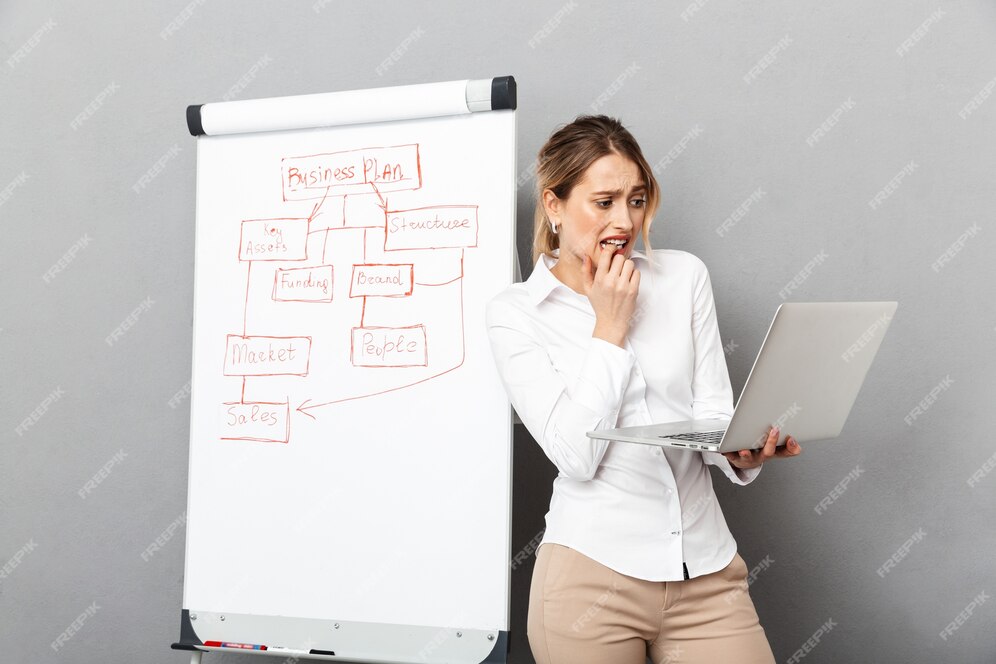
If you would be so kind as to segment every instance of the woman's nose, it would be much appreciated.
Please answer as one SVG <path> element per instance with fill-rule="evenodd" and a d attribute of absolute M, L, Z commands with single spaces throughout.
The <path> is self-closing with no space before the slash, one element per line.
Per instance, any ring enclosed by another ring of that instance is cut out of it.
<path fill-rule="evenodd" d="M 613 218 L 611 220 L 611 226 L 623 232 L 630 232 L 634 226 L 629 210 L 620 210 L 617 208 L 614 212 Z"/>

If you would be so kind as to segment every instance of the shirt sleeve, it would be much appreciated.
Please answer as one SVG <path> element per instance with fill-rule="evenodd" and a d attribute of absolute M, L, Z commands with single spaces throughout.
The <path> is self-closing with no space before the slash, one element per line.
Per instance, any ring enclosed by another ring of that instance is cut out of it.
<path fill-rule="evenodd" d="M 707 268 L 701 259 L 695 258 L 697 268 L 693 289 L 693 301 L 692 332 L 694 351 L 694 364 L 692 386 L 693 401 L 692 405 L 693 419 L 731 419 L 733 411 L 733 396 L 723 346 L 719 330 L 710 276 Z M 702 452 L 704 462 L 709 465 L 715 465 L 733 482 L 740 485 L 749 484 L 759 474 L 761 467 L 746 469 L 735 468 L 723 454 L 718 452 Z"/>
<path fill-rule="evenodd" d="M 636 358 L 632 351 L 596 337 L 590 338 L 576 381 L 570 384 L 556 370 L 544 346 L 532 332 L 533 326 L 526 313 L 501 300 L 492 300 L 486 307 L 486 324 L 496 368 L 512 405 L 529 432 L 562 474 L 572 479 L 586 481 L 593 477 L 609 444 L 608 440 L 589 438 L 585 432 L 615 427 L 622 401 Z"/>

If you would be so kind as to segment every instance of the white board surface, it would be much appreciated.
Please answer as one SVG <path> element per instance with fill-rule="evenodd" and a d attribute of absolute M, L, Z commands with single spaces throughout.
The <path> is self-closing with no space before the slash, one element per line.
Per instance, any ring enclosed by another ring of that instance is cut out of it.
<path fill-rule="evenodd" d="M 495 111 L 448 117 L 198 139 L 193 376 L 184 609 L 196 611 L 508 630 L 511 442 L 511 413 L 491 358 L 484 323 L 484 303 L 513 281 L 515 111 Z"/>

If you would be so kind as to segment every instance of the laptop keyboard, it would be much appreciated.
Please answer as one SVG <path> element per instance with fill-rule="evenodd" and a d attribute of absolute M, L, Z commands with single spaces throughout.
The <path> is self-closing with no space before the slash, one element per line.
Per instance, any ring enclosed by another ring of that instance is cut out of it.
<path fill-rule="evenodd" d="M 685 440 L 698 443 L 711 444 L 719 444 L 725 434 L 725 430 L 719 430 L 715 431 L 696 432 L 684 434 L 663 435 L 659 438 Z"/>

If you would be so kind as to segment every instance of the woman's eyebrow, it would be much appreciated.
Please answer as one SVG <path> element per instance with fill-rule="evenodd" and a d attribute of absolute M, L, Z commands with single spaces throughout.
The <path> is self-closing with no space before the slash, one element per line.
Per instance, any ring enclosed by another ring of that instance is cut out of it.
<path fill-rule="evenodd" d="M 592 192 L 591 196 L 592 195 L 611 195 L 615 196 L 623 193 L 621 189 L 617 189 L 615 190 L 605 190 L 596 192 Z M 644 191 L 647 188 L 645 184 L 640 184 L 633 187 L 632 192 Z"/>

